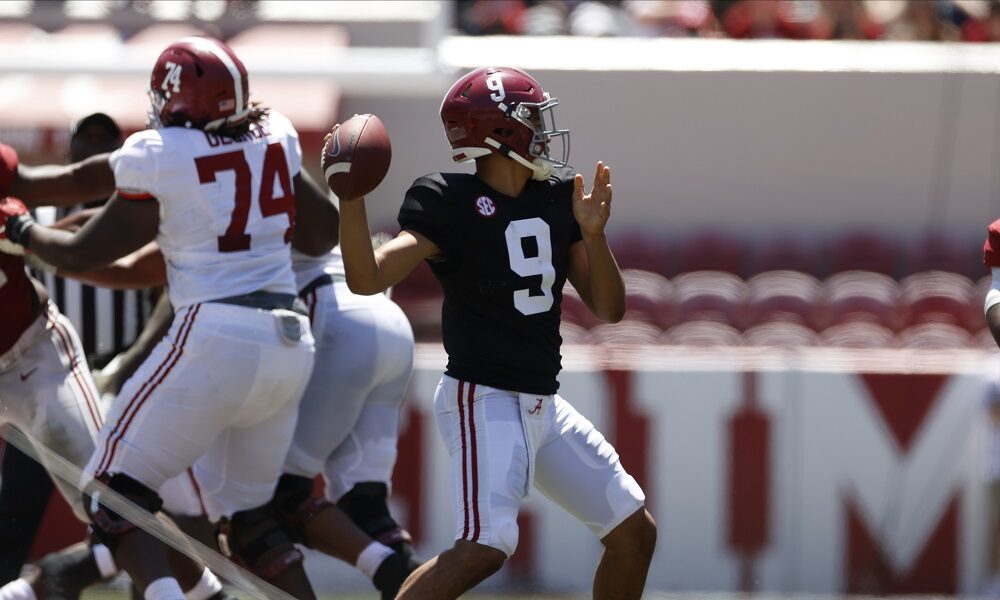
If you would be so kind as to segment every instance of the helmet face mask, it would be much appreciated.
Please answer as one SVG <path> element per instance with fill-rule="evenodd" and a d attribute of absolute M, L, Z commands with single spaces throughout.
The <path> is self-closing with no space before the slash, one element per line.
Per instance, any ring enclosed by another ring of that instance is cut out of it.
<path fill-rule="evenodd" d="M 457 162 L 465 162 L 494 152 L 505 156 L 530 169 L 535 180 L 546 180 L 553 168 L 567 165 L 569 153 L 569 130 L 555 128 L 554 109 L 560 102 L 545 92 L 537 81 L 525 72 L 511 68 L 480 68 L 459 79 L 446 94 L 441 107 L 441 115 L 447 138 L 452 148 L 453 159 Z"/>
<path fill-rule="evenodd" d="M 512 117 L 527 127 L 532 130 L 532 139 L 529 148 L 529 154 L 532 158 L 550 163 L 552 167 L 563 167 L 567 165 L 570 150 L 568 129 L 561 129 L 556 128 L 554 109 L 559 103 L 558 99 L 549 97 L 546 92 L 546 100 L 536 103 L 522 102 L 512 111 Z M 558 145 L 560 151 L 557 159 L 552 151 L 553 145 Z"/>

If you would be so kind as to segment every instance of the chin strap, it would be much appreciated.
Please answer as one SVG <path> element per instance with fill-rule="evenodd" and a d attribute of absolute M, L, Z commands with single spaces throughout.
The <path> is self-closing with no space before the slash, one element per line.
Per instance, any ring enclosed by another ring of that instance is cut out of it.
<path fill-rule="evenodd" d="M 513 151 L 508 145 L 500 143 L 490 137 L 486 137 L 485 142 L 496 149 L 496 152 L 509 158 L 528 168 L 532 171 L 532 179 L 539 181 L 545 181 L 551 173 L 552 169 L 552 165 L 543 160 L 537 159 L 533 162 L 526 159 L 516 152 Z"/>

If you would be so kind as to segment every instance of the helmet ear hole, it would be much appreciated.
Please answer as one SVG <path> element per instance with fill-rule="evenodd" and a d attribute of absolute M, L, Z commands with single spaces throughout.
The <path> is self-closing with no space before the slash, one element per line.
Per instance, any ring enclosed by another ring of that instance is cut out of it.
<path fill-rule="evenodd" d="M 508 128 L 497 128 L 493 130 L 494 134 L 501 137 L 509 137 L 513 135 L 513 130 Z"/>

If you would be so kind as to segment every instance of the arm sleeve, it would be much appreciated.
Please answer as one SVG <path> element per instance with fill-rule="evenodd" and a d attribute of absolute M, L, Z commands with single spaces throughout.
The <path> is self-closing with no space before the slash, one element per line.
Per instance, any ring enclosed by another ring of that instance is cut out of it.
<path fill-rule="evenodd" d="M 5 144 L 0 144 L 0 197 L 8 195 L 12 183 L 16 175 L 19 162 L 18 154 L 13 148 Z"/>
<path fill-rule="evenodd" d="M 987 229 L 987 236 L 983 248 L 983 263 L 987 268 L 992 269 L 1000 267 L 1000 218 L 989 225 Z"/>
<path fill-rule="evenodd" d="M 142 131 L 130 136 L 120 149 L 111 154 L 109 162 L 114 173 L 117 194 L 126 200 L 143 200 L 156 198 L 157 163 L 162 146 L 162 142 L 154 131 Z"/>
<path fill-rule="evenodd" d="M 401 229 L 414 231 L 428 238 L 447 256 L 454 250 L 453 235 L 453 211 L 446 195 L 444 185 L 427 177 L 422 177 L 414 182 L 406 194 L 397 219 Z"/>

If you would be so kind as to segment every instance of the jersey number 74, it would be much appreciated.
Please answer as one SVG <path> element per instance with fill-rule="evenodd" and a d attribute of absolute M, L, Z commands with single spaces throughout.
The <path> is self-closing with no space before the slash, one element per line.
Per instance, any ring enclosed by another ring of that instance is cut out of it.
<path fill-rule="evenodd" d="M 251 204 L 251 172 L 243 150 L 236 150 L 231 152 L 195 158 L 200 184 L 215 183 L 217 174 L 224 171 L 233 171 L 235 176 L 235 202 L 229 226 L 223 235 L 218 237 L 218 252 L 232 252 L 250 250 L 251 236 L 245 232 L 248 221 Z M 295 227 L 295 199 L 284 151 L 280 143 L 272 143 L 267 146 L 258 196 L 262 217 L 268 217 L 283 214 L 288 214 L 289 225 L 284 234 L 284 243 L 290 243 Z M 276 176 L 280 185 L 281 195 L 274 198 L 274 185 Z"/>

